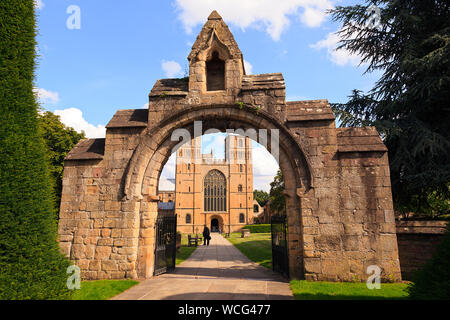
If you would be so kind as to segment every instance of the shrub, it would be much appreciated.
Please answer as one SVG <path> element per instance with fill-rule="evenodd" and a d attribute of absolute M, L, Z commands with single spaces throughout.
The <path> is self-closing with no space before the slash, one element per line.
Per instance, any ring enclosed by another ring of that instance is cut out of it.
<path fill-rule="evenodd" d="M 247 225 L 243 228 L 245 229 L 249 229 L 251 233 L 270 233 L 271 231 L 271 225 L 269 224 L 256 224 L 252 225 Z"/>
<path fill-rule="evenodd" d="M 57 228 L 53 203 L 52 186 L 50 181 L 44 142 L 38 128 L 37 112 L 38 108 L 33 90 L 33 84 L 35 64 L 35 13 L 33 0 L 0 1 L 0 4 L 0 170 L 0 299 L 62 299 L 71 297 L 66 285 L 66 270 L 69 263 L 60 253 L 57 241 Z"/>
<path fill-rule="evenodd" d="M 447 231 L 432 258 L 421 270 L 416 273 L 413 279 L 413 282 L 408 289 L 412 299 L 443 299 L 447 300 L 450 299 L 450 223 L 447 226 Z"/>

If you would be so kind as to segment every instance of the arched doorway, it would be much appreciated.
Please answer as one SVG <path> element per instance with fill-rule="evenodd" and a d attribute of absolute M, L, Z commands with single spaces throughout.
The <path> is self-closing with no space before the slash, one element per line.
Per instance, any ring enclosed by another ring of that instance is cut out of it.
<path fill-rule="evenodd" d="M 167 118 L 156 128 L 146 130 L 141 136 L 141 141 L 133 154 L 125 181 L 124 189 L 125 197 L 129 199 L 141 199 L 139 213 L 141 218 L 138 257 L 136 265 L 137 274 L 144 278 L 152 273 L 152 243 L 153 239 L 142 235 L 152 234 L 141 229 L 152 225 L 153 199 L 157 193 L 159 178 L 164 166 L 176 146 L 180 142 L 171 140 L 175 130 L 182 130 L 190 137 L 201 136 L 213 128 L 224 133 L 231 128 L 245 132 L 251 129 L 258 131 L 266 128 L 268 136 L 267 140 L 271 142 L 271 129 L 275 129 L 279 138 L 279 165 L 285 177 L 285 190 L 289 227 L 296 231 L 288 233 L 288 240 L 291 244 L 289 254 L 291 275 L 301 277 L 303 273 L 303 247 L 298 244 L 303 242 L 301 231 L 301 217 L 304 210 L 310 211 L 308 200 L 302 208 L 300 202 L 304 199 L 314 196 L 311 190 L 313 179 L 311 166 L 300 144 L 283 124 L 269 114 L 261 111 L 257 112 L 249 108 L 240 108 L 234 104 L 221 104 L 223 105 L 193 106 L 188 110 L 178 112 Z M 203 126 L 201 132 L 195 132 L 196 121 L 202 121 Z M 270 153 L 273 146 L 269 143 L 265 147 Z M 211 227 L 211 220 L 206 220 Z"/>
<path fill-rule="evenodd" d="M 211 229 L 210 227 L 211 232 L 218 232 L 220 231 L 219 227 L 220 229 L 219 220 L 217 218 L 213 218 L 211 221 Z"/>

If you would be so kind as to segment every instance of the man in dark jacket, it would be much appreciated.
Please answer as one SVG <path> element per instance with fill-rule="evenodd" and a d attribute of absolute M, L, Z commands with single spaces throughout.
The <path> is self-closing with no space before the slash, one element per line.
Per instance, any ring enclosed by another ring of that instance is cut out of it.
<path fill-rule="evenodd" d="M 211 238 L 210 236 L 210 232 L 209 228 L 205 225 L 203 231 L 204 245 L 208 245 L 209 247 L 209 242 Z"/>

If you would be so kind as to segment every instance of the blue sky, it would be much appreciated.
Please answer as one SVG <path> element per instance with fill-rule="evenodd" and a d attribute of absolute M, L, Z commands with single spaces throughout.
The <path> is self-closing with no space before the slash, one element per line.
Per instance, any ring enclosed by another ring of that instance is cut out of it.
<path fill-rule="evenodd" d="M 43 107 L 60 115 L 64 122 L 78 130 L 84 130 L 89 137 L 104 137 L 104 127 L 118 109 L 144 108 L 148 100 L 148 94 L 157 79 L 169 77 L 184 77 L 187 64 L 187 57 L 199 31 L 212 10 L 216 9 L 230 27 L 247 63 L 247 70 L 254 74 L 282 72 L 286 81 L 287 100 L 327 99 L 331 102 L 344 102 L 353 88 L 369 90 L 378 77 L 373 74 L 363 75 L 365 68 L 356 66 L 360 59 L 345 52 L 333 52 L 337 39 L 333 34 L 341 25 L 331 21 L 325 14 L 325 10 L 336 5 L 349 5 L 359 1 L 307 0 L 138 0 L 123 1 L 103 0 L 40 0 L 37 5 L 39 34 L 38 41 L 39 65 L 37 69 L 36 86 Z M 66 21 L 73 22 L 74 11 L 66 12 L 71 5 L 79 8 L 80 28 L 69 29 Z"/>

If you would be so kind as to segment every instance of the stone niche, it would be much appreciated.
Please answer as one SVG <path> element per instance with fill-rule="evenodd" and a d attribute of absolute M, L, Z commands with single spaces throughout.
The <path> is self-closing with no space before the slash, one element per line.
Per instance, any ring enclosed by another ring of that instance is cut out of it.
<path fill-rule="evenodd" d="M 314 280 L 345 281 L 367 280 L 367 267 L 375 264 L 381 268 L 383 281 L 397 281 L 401 279 L 387 154 L 387 150 L 375 128 L 336 128 L 334 115 L 327 100 L 294 101 L 286 102 L 284 77 L 281 73 L 246 75 L 242 54 L 232 34 L 218 13 L 214 11 L 200 32 L 189 56 L 189 77 L 178 79 L 161 79 L 156 82 L 149 95 L 149 109 L 119 110 L 107 125 L 106 139 L 83 140 L 66 156 L 59 224 L 59 239 L 62 250 L 82 271 L 83 279 L 149 278 L 153 276 L 155 241 L 155 222 L 158 215 L 158 185 L 160 173 L 178 141 L 172 141 L 171 137 L 176 129 L 184 129 L 193 136 L 195 121 L 201 121 L 204 130 L 215 128 L 222 131 L 229 129 L 254 129 L 258 134 L 268 129 L 266 137 L 261 133 L 257 139 L 266 138 L 268 151 L 278 150 L 280 167 L 285 177 L 288 232 L 287 236 L 290 273 L 292 277 Z M 278 141 L 278 149 L 273 141 Z"/>

